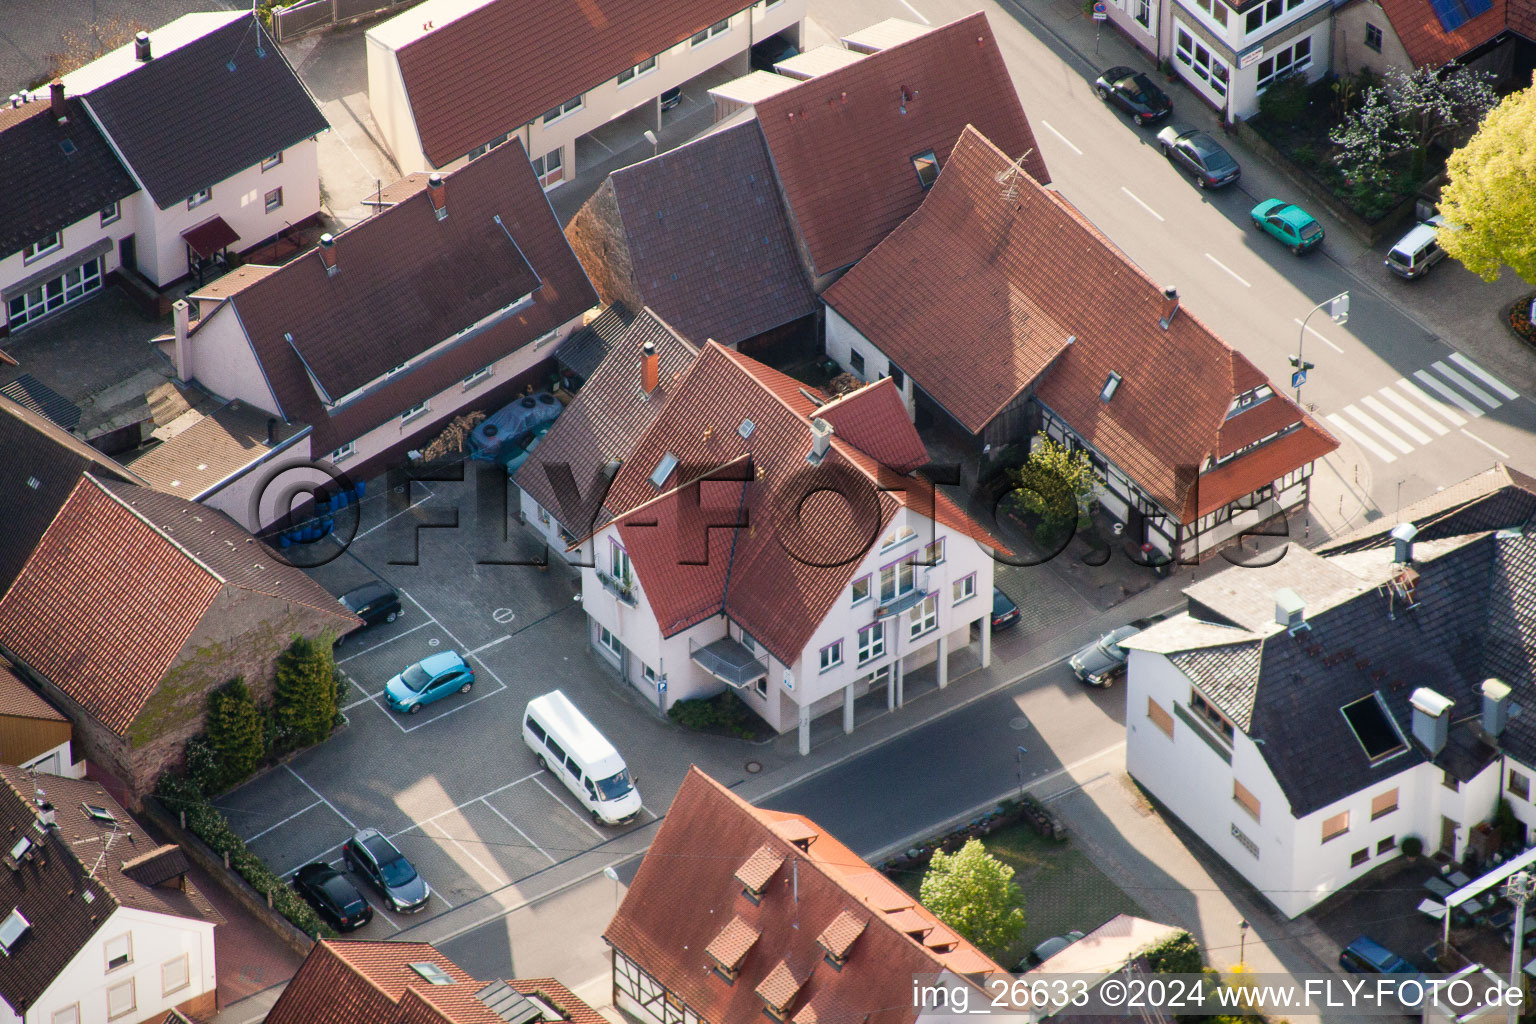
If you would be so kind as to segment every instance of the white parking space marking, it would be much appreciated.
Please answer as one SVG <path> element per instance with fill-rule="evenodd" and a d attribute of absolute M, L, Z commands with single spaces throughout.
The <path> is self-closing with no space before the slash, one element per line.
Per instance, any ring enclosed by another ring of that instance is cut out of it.
<path fill-rule="evenodd" d="M 1437 420 L 1430 416 L 1422 409 L 1397 392 L 1388 387 L 1379 388 L 1378 393 L 1396 405 L 1440 436 L 1446 435 L 1450 430 Z"/>
<path fill-rule="evenodd" d="M 499 624 L 508 624 L 516 618 L 515 612 L 510 609 L 504 608 L 497 608 L 492 614 L 493 620 Z"/>
<path fill-rule="evenodd" d="M 1386 420 L 1420 444 L 1428 444 L 1432 438 L 1405 419 L 1374 396 L 1366 396 L 1362 398 L 1361 403 Z"/>
<path fill-rule="evenodd" d="M 1505 459 L 1511 458 L 1509 454 L 1494 446 L 1481 438 L 1462 427 L 1461 432 L 1474 441 L 1487 448 L 1495 454 Z"/>
<path fill-rule="evenodd" d="M 322 801 L 317 800 L 304 808 L 245 839 L 246 844 L 251 843 L 270 832 L 315 808 L 322 805 Z"/>
<path fill-rule="evenodd" d="M 342 707 L 341 710 L 344 712 L 366 703 L 376 702 L 379 697 L 383 696 L 383 690 L 378 693 L 369 694 Z M 361 686 L 357 687 L 361 690 Z M 354 685 L 357 685 L 354 680 Z"/>
<path fill-rule="evenodd" d="M 1300 326 L 1304 326 L 1306 332 L 1316 337 L 1317 339 L 1331 348 L 1337 353 L 1342 354 L 1344 350 L 1325 336 L 1309 325 L 1305 325 L 1301 319 L 1297 318 L 1293 318 L 1293 322 Z"/>
<path fill-rule="evenodd" d="M 482 797 L 481 802 L 515 831 L 536 850 L 550 860 L 551 864 L 559 862 L 530 837 L 509 818 Z"/>
<path fill-rule="evenodd" d="M 441 817 L 459 810 L 474 803 L 483 801 L 507 789 L 534 778 L 540 772 L 533 772 L 479 796 L 472 798 L 401 830 L 388 837 L 392 839 L 416 828 L 422 828 L 425 824 L 434 822 Z"/>
<path fill-rule="evenodd" d="M 1397 386 L 1406 393 L 1416 398 L 1422 402 L 1429 408 L 1444 418 L 1454 426 L 1463 426 L 1467 421 L 1448 406 L 1429 395 L 1410 381 L 1404 378 L 1397 381 Z"/>
<path fill-rule="evenodd" d="M 925 25 L 932 25 L 931 21 L 921 13 L 906 0 L 898 0 L 902 5 Z"/>
<path fill-rule="evenodd" d="M 1247 281 L 1208 252 L 1204 253 L 1208 260 L 1246 287 L 1251 287 L 1251 283 Z"/>
<path fill-rule="evenodd" d="M 482 645 L 468 652 L 468 655 L 475 655 L 494 647 L 510 639 L 511 635 L 509 634 Z"/>
<path fill-rule="evenodd" d="M 1081 157 L 1083 152 L 1064 136 L 1064 135 L 1048 122 L 1043 120 L 1039 122 L 1075 153 Z"/>
<path fill-rule="evenodd" d="M 1433 366 L 1440 374 L 1455 383 L 1464 390 L 1492 409 L 1500 407 L 1503 403 L 1473 383 L 1464 376 L 1452 368 L 1443 361 L 1436 361 Z"/>
<path fill-rule="evenodd" d="M 1485 370 L 1468 357 L 1458 352 L 1450 356 L 1451 360 L 1459 364 L 1466 370 L 1479 378 L 1490 387 L 1497 391 L 1510 401 L 1519 398 L 1519 393 Z"/>
<path fill-rule="evenodd" d="M 1325 417 L 1328 422 L 1386 463 L 1394 462 L 1396 457 L 1338 414 L 1330 413 Z"/>
<path fill-rule="evenodd" d="M 440 838 L 446 839 L 458 848 L 462 853 L 485 873 L 498 888 L 510 884 L 484 864 L 481 860 L 468 850 L 462 842 L 451 834 L 440 822 L 433 822 L 435 826 L 441 834 Z M 423 834 L 431 835 L 424 827 Z"/>
<path fill-rule="evenodd" d="M 1434 376 L 1425 370 L 1419 370 L 1414 372 L 1413 376 L 1421 382 L 1474 417 L 1483 416 L 1483 410 L 1464 398 Z"/>
<path fill-rule="evenodd" d="M 436 714 L 430 718 L 415 725 L 408 727 L 399 724 L 399 716 L 391 713 L 403 733 L 409 733 L 433 724 L 474 704 L 499 694 L 507 689 L 504 683 L 495 689 L 468 700 L 462 702 L 449 709 Z"/>
<path fill-rule="evenodd" d="M 580 820 L 596 835 L 601 839 L 605 841 L 609 838 L 600 831 L 584 816 L 576 813 L 576 817 Z M 566 806 L 563 800 L 552 791 L 544 783 L 542 779 L 535 777 L 533 781 L 543 789 L 552 798 L 559 802 L 562 806 Z"/>
<path fill-rule="evenodd" d="M 394 519 L 405 514 L 435 496 L 430 487 L 420 481 L 414 481 L 428 492 L 425 496 L 417 501 L 412 503 L 402 510 L 388 517 L 374 526 L 360 532 L 353 538 L 353 542 L 364 537 L 387 524 Z"/>
<path fill-rule="evenodd" d="M 1128 189 L 1121 185 L 1121 191 L 1124 193 L 1160 222 L 1164 222 L 1165 218 Z"/>
<path fill-rule="evenodd" d="M 335 663 L 340 665 L 374 651 L 402 637 L 436 623 L 430 616 L 429 620 L 370 646 L 355 652 L 343 658 L 337 659 Z"/>
<path fill-rule="evenodd" d="M 320 793 L 289 766 L 285 764 L 284 768 L 307 789 L 355 831 L 359 830 L 358 826 L 346 815 Z"/>
<path fill-rule="evenodd" d="M 1343 411 L 1351 416 L 1357 421 L 1383 439 L 1389 444 L 1403 454 L 1411 453 L 1415 448 L 1354 405 L 1345 406 Z"/>

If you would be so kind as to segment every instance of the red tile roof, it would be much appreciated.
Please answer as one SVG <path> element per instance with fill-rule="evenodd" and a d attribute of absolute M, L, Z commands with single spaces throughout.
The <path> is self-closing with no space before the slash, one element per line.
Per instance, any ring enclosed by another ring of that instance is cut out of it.
<path fill-rule="evenodd" d="M 969 976 L 1003 970 L 970 944 L 953 936 L 934 916 L 826 832 L 799 817 L 755 808 L 696 768 L 690 769 L 604 938 L 621 953 L 635 962 L 702 1019 L 727 1022 L 759 1019 L 765 1002 L 759 991 L 779 1001 L 794 1019 L 895 1024 L 916 1018 L 910 989 L 912 976 L 949 970 Z M 760 935 L 742 956 L 734 985 L 715 974 L 707 950 L 725 922 L 737 919 Z M 737 867 L 766 842 L 784 859 L 756 902 L 748 899 L 735 875 Z M 881 906 L 892 905 L 953 947 L 944 953 L 898 928 Z M 784 818 L 803 822 L 814 834 L 804 850 L 778 836 L 772 826 Z M 823 934 L 835 935 L 847 957 L 840 969 L 824 962 Z"/>
<path fill-rule="evenodd" d="M 1418 67 L 1438 68 L 1492 39 L 1508 28 L 1520 29 L 1516 22 L 1524 23 L 1528 38 L 1536 20 L 1536 4 L 1528 0 L 1493 0 L 1491 9 L 1468 20 L 1451 32 L 1445 31 L 1429 0 L 1377 0 L 1411 60 Z"/>
<path fill-rule="evenodd" d="M 1266 382 L 1251 362 L 1221 341 L 1186 308 L 1180 308 L 1166 331 L 1159 326 L 1165 304 L 1161 289 L 1063 198 L 1020 175 L 1006 195 L 997 178 L 1010 167 L 1007 157 L 972 127 L 967 129 L 923 206 L 870 255 L 826 292 L 827 303 L 907 372 L 921 388 L 976 434 L 1017 395 L 1032 387 L 1037 398 L 1182 523 L 1252 492 L 1248 482 L 1267 483 L 1335 449 L 1338 442 L 1280 393 L 1227 419 L 1233 398 Z M 1265 444 L 1194 481 L 1209 460 L 1298 424 L 1293 435 Z M 1099 398 L 1111 371 L 1122 379 L 1110 402 Z"/>
<path fill-rule="evenodd" d="M 69 721 L 66 717 L 2 664 L 0 664 L 0 716 L 36 719 L 52 721 Z"/>
<path fill-rule="evenodd" d="M 756 113 L 790 209 L 817 275 L 830 273 L 861 259 L 921 203 L 925 194 L 912 163 L 912 156 L 931 150 L 942 165 L 967 123 L 974 123 L 1040 182 L 1049 182 L 1048 172 L 986 16 L 978 12 L 757 102 Z"/>
<path fill-rule="evenodd" d="M 579 2 L 536 3 L 525 0 L 494 0 L 483 7 L 436 27 L 398 50 L 398 60 L 423 150 L 434 166 L 443 166 L 497 136 L 518 129 L 550 110 L 743 9 L 738 0 L 583 0 Z M 420 11 L 399 16 L 420 22 Z"/>
<path fill-rule="evenodd" d="M 817 403 L 799 382 L 711 341 L 673 389 L 666 404 L 615 476 L 606 504 L 619 521 L 618 531 L 664 636 L 671 636 L 715 614 L 727 613 L 781 661 L 792 665 L 845 586 L 874 538 L 902 505 L 994 549 L 1007 550 L 938 491 L 903 477 L 836 432 L 826 457 L 813 472 L 807 458 L 812 449 L 811 419 L 819 415 Z M 880 386 L 847 408 L 844 414 L 870 417 L 876 425 L 863 433 L 886 450 L 908 456 L 922 448 L 892 386 Z M 841 499 L 812 497 L 801 506 L 781 490 L 799 480 L 846 479 L 848 494 L 870 494 L 870 501 L 853 506 Z M 649 479 L 667 453 L 679 461 L 660 491 Z M 754 425 L 747 439 L 738 430 L 746 419 Z M 786 519 L 785 508 L 799 509 L 797 522 Z M 719 529 L 733 522 L 744 523 L 744 530 Z M 756 476 L 750 487 L 741 483 L 746 472 Z"/>

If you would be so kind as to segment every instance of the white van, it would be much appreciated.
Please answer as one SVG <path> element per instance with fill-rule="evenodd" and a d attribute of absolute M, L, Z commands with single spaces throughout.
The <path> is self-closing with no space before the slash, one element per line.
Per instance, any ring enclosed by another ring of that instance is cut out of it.
<path fill-rule="evenodd" d="M 624 761 L 615 748 L 560 690 L 556 690 L 529 701 L 524 714 L 522 732 L 524 741 L 535 754 L 540 766 L 555 774 L 600 824 L 618 825 L 635 818 L 642 809 L 642 801 Z"/>
<path fill-rule="evenodd" d="M 1412 280 L 1426 274 L 1436 263 L 1445 258 L 1446 252 L 1437 244 L 1438 229 L 1445 224 L 1443 216 L 1436 215 L 1418 224 L 1393 246 L 1383 264 L 1394 274 Z"/>

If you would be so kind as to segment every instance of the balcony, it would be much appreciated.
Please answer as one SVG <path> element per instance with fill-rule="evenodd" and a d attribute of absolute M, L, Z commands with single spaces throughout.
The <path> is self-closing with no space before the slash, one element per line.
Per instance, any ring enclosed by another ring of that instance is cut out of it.
<path fill-rule="evenodd" d="M 621 602 L 631 607 L 637 606 L 638 601 L 632 579 L 619 580 L 598 570 L 594 570 L 601 586 Z"/>
<path fill-rule="evenodd" d="M 767 667 L 761 662 L 740 642 L 728 636 L 702 646 L 690 639 L 690 658 L 708 673 L 736 689 L 742 689 L 767 675 Z"/>

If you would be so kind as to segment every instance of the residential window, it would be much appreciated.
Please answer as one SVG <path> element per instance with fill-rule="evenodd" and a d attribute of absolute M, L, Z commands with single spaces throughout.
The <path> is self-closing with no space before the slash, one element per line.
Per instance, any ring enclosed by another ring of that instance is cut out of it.
<path fill-rule="evenodd" d="M 131 1013 L 136 1009 L 136 997 L 134 979 L 130 978 L 120 984 L 112 986 L 107 989 L 107 997 L 108 1019 L 115 1019 Z"/>
<path fill-rule="evenodd" d="M 107 941 L 105 945 L 106 971 L 111 971 L 132 963 L 132 950 L 131 933 L 118 936 Z"/>
<path fill-rule="evenodd" d="M 622 87 L 637 78 L 655 71 L 657 66 L 657 59 L 653 56 L 633 67 L 619 73 L 617 80 L 618 86 Z"/>
<path fill-rule="evenodd" d="M 1397 843 L 1395 835 L 1386 837 L 1381 840 L 1377 843 L 1375 852 L 1378 857 L 1390 853 L 1396 848 Z"/>
<path fill-rule="evenodd" d="M 852 585 L 852 599 L 851 604 L 856 605 L 870 598 L 871 576 L 864 576 L 854 581 Z"/>
<path fill-rule="evenodd" d="M 1234 778 L 1233 785 L 1233 799 L 1242 806 L 1247 813 L 1251 815 L 1256 822 L 1260 820 L 1260 802 L 1257 797 L 1248 790 L 1238 781 Z"/>
<path fill-rule="evenodd" d="M 162 964 L 162 974 L 163 994 L 167 996 L 188 987 L 190 982 L 189 954 L 184 954 Z"/>
<path fill-rule="evenodd" d="M 280 151 L 270 155 L 261 161 L 260 168 L 263 172 L 275 168 L 283 163 L 283 153 Z"/>
<path fill-rule="evenodd" d="M 939 173 L 939 167 L 934 150 L 928 150 L 910 157 L 920 184 L 924 190 L 931 188 Z"/>
<path fill-rule="evenodd" d="M 10 328 L 14 330 L 29 322 L 40 318 L 100 288 L 103 280 L 102 259 L 96 258 L 10 300 L 7 307 Z"/>
<path fill-rule="evenodd" d="M 894 530 L 882 540 L 882 550 L 889 550 L 907 541 L 916 535 L 916 531 L 911 527 L 903 525 Z"/>
<path fill-rule="evenodd" d="M 1355 851 L 1351 856 L 1351 867 L 1357 867 L 1365 863 L 1369 860 L 1370 854 L 1369 847 Z"/>
<path fill-rule="evenodd" d="M 282 207 L 283 203 L 283 191 L 281 187 L 265 192 L 264 203 L 266 213 L 271 213 Z"/>
<path fill-rule="evenodd" d="M 52 1014 L 52 1024 L 80 1024 L 80 1017 L 79 1004 L 77 1003 L 56 1011 Z"/>
<path fill-rule="evenodd" d="M 1200 42 L 1194 39 L 1188 31 L 1181 27 L 1176 32 L 1175 56 L 1192 74 L 1206 84 L 1219 96 L 1225 96 L 1228 85 L 1228 66 L 1215 56 Z M 1224 0 L 1213 0 L 1220 8 Z"/>
<path fill-rule="evenodd" d="M 332 452 L 330 456 L 330 462 L 336 463 L 351 457 L 356 453 L 355 442 L 348 441 Z"/>
<path fill-rule="evenodd" d="M 1371 820 L 1376 820 L 1395 811 L 1398 807 L 1399 801 L 1399 790 L 1395 788 L 1373 798 L 1371 806 Z"/>
<path fill-rule="evenodd" d="M 1517 770 L 1509 769 L 1508 792 L 1512 795 L 1524 800 L 1529 800 L 1530 784 L 1530 778 Z"/>
<path fill-rule="evenodd" d="M 757 679 L 754 684 L 754 691 L 759 698 L 767 699 L 767 681 L 766 676 Z"/>
<path fill-rule="evenodd" d="M 648 665 L 644 665 L 642 674 L 645 682 L 650 685 L 653 689 L 658 687 L 659 678 L 655 670 Z"/>
<path fill-rule="evenodd" d="M 1192 692 L 1190 702 L 1192 710 L 1217 730 L 1229 745 L 1234 741 L 1235 729 L 1231 722 L 1220 712 L 1197 692 Z"/>
<path fill-rule="evenodd" d="M 41 257 L 54 252 L 62 248 L 62 232 L 56 232 L 27 246 L 23 251 L 23 263 L 29 263 Z"/>
<path fill-rule="evenodd" d="M 1151 17 L 1151 0 L 1133 0 L 1135 8 L 1134 20 L 1144 28 L 1150 31 Z"/>
<path fill-rule="evenodd" d="M 508 141 L 510 137 L 510 133 L 504 133 L 486 143 L 481 145 L 470 151 L 468 158 L 472 161 L 484 155 L 489 151 Z"/>
<path fill-rule="evenodd" d="M 1251 34 L 1277 21 L 1288 12 L 1302 5 L 1306 0 L 1268 0 L 1247 14 L 1245 24 L 1246 31 Z"/>
<path fill-rule="evenodd" d="M 103 209 L 100 213 L 100 223 L 102 227 L 113 223 L 121 219 L 121 202 L 114 202 Z"/>
<path fill-rule="evenodd" d="M 730 21 L 728 17 L 691 36 L 690 46 L 695 47 L 703 44 L 717 37 L 726 33 L 730 30 Z"/>
<path fill-rule="evenodd" d="M 187 209 L 194 209 L 206 203 L 212 199 L 212 193 L 211 188 L 205 188 L 191 195 L 187 200 Z"/>
<path fill-rule="evenodd" d="M 1305 71 L 1311 65 L 1311 38 L 1298 39 L 1292 46 L 1282 49 L 1267 57 L 1259 63 L 1257 85 L 1260 90 L 1264 89 L 1277 78 L 1289 73 Z M 1277 0 L 1270 0 L 1271 4 Z"/>
<path fill-rule="evenodd" d="M 936 613 L 936 595 L 930 594 L 909 611 L 909 637 L 914 639 L 936 628 L 937 624 Z"/>
<path fill-rule="evenodd" d="M 541 506 L 536 504 L 537 514 L 538 521 L 542 524 L 548 525 L 552 522 L 548 511 Z"/>
<path fill-rule="evenodd" d="M 541 185 L 546 191 L 551 189 L 563 181 L 563 150 L 558 148 L 532 161 L 532 163 Z"/>
<path fill-rule="evenodd" d="M 409 408 L 401 414 L 400 421 L 404 423 L 424 414 L 430 410 L 430 401 L 423 401 Z"/>
<path fill-rule="evenodd" d="M 889 602 L 900 596 L 912 591 L 915 586 L 915 555 L 910 555 L 900 561 L 880 569 L 880 599 L 882 603 Z"/>
<path fill-rule="evenodd" d="M 1383 34 L 1381 28 L 1371 23 L 1367 23 L 1365 29 L 1365 38 L 1364 42 L 1366 47 L 1380 54 L 1382 48 Z"/>
<path fill-rule="evenodd" d="M 849 361 L 852 372 L 861 377 L 865 374 L 865 361 L 863 356 L 857 349 L 850 349 L 850 354 Z"/>
<path fill-rule="evenodd" d="M 493 365 L 488 365 L 477 370 L 463 379 L 462 384 L 464 390 L 467 390 L 493 375 Z"/>
<path fill-rule="evenodd" d="M 858 630 L 858 663 L 862 665 L 884 654 L 885 641 L 884 622 L 876 622 Z"/>
<path fill-rule="evenodd" d="M 543 124 L 548 125 L 572 114 L 582 109 L 584 105 L 584 94 L 580 94 L 548 111 L 542 117 Z"/>
<path fill-rule="evenodd" d="M 1224 28 L 1226 27 L 1228 18 L 1228 9 L 1223 0 L 1196 0 L 1197 6 L 1217 24 Z"/>
<path fill-rule="evenodd" d="M 1454 792 L 1459 791 L 1460 782 L 1449 770 L 1442 769 L 1442 783 L 1444 787 Z"/>
<path fill-rule="evenodd" d="M 1149 696 L 1147 713 L 1149 720 L 1171 739 L 1174 735 L 1174 718 L 1170 713 Z"/>
<path fill-rule="evenodd" d="M 820 671 L 825 672 L 843 663 L 843 641 L 840 639 L 820 650 Z"/>
<path fill-rule="evenodd" d="M 931 565 L 942 564 L 945 560 L 945 538 L 939 538 L 926 546 L 924 553 L 924 563 Z"/>
<path fill-rule="evenodd" d="M 1321 842 L 1326 843 L 1349 831 L 1349 811 L 1345 811 L 1323 820 L 1321 828 Z"/>
<path fill-rule="evenodd" d="M 1256 858 L 1260 857 L 1260 850 L 1257 844 L 1249 837 L 1239 829 L 1236 823 L 1231 823 L 1230 828 L 1231 834 L 1250 854 Z"/>
<path fill-rule="evenodd" d="M 616 657 L 622 656 L 622 646 L 615 635 L 604 627 L 600 627 L 600 645 L 608 650 Z"/>
<path fill-rule="evenodd" d="M 632 565 L 630 557 L 625 549 L 615 542 L 610 541 L 610 567 L 612 579 L 618 583 L 623 584 L 632 578 Z"/>
<path fill-rule="evenodd" d="M 740 632 L 740 640 L 747 650 L 755 655 L 758 648 L 760 646 L 753 636 L 743 628 Z"/>
<path fill-rule="evenodd" d="M 958 604 L 975 596 L 976 589 L 976 574 L 973 573 L 952 582 L 952 604 Z"/>

